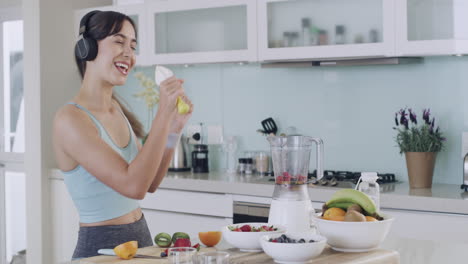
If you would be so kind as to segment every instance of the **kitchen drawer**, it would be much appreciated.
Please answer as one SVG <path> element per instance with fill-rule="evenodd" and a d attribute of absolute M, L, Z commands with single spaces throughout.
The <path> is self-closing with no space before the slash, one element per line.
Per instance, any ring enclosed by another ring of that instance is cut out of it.
<path fill-rule="evenodd" d="M 227 194 L 208 193 L 163 189 L 158 189 L 155 193 L 146 195 L 145 199 L 140 202 L 142 208 L 166 211 L 203 215 L 223 217 L 228 217 L 232 218 L 233 212 L 233 200 L 231 195 Z"/>

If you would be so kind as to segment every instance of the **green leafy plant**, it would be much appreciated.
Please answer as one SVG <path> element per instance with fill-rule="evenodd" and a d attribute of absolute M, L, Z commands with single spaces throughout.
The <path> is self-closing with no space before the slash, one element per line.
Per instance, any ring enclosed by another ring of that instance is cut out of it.
<path fill-rule="evenodd" d="M 440 127 L 435 128 L 435 118 L 430 116 L 430 109 L 424 109 L 422 118 L 424 122 L 420 124 L 418 124 L 416 113 L 409 109 L 404 108 L 395 114 L 395 121 L 396 127 L 393 128 L 397 131 L 396 141 L 400 150 L 400 154 L 407 152 L 438 152 L 443 150 L 446 139 L 438 128 Z"/>

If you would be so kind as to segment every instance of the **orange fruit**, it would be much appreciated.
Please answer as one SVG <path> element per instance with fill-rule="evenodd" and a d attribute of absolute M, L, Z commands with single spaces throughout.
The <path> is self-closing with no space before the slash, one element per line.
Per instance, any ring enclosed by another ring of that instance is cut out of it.
<path fill-rule="evenodd" d="M 344 220 L 344 215 L 346 214 L 346 211 L 340 208 L 334 207 L 326 210 L 323 215 L 323 218 L 327 220 L 335 220 L 340 221 L 341 220 L 336 220 L 341 218 L 342 215 L 343 219 L 342 221 Z"/>
<path fill-rule="evenodd" d="M 114 250 L 114 251 L 119 258 L 127 260 L 133 258 L 133 257 L 136 253 L 138 248 L 138 242 L 136 241 L 129 241 L 115 247 Z"/>
<path fill-rule="evenodd" d="M 365 216 L 367 222 L 368 221 L 370 222 L 377 221 L 377 219 L 373 217 L 369 216 Z"/>
<path fill-rule="evenodd" d="M 218 231 L 210 231 L 206 232 L 199 232 L 199 236 L 200 242 L 202 242 L 205 246 L 210 247 L 214 246 L 220 242 L 222 236 L 222 232 Z"/>
<path fill-rule="evenodd" d="M 339 221 L 344 221 L 345 217 L 346 216 L 337 215 L 327 218 L 326 219 L 326 220 Z"/>

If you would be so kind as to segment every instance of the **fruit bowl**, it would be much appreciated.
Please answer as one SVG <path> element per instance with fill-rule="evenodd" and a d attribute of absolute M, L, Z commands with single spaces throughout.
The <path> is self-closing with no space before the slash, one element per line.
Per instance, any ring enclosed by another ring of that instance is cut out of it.
<path fill-rule="evenodd" d="M 273 258 L 276 263 L 286 263 L 290 264 L 295 263 L 303 263 L 307 262 L 321 254 L 325 247 L 327 239 L 320 235 L 308 233 L 309 234 L 299 233 L 286 233 L 285 235 L 289 238 L 295 239 L 296 242 L 303 238 L 307 242 L 300 243 L 286 243 L 272 242 L 269 240 L 278 238 L 280 234 L 272 234 L 263 236 L 259 239 L 263 250 L 266 254 Z M 310 240 L 314 240 L 314 242 L 309 242 Z"/>
<path fill-rule="evenodd" d="M 223 238 L 232 246 L 240 249 L 240 251 L 249 252 L 261 252 L 262 248 L 260 242 L 260 237 L 266 235 L 277 234 L 281 234 L 286 232 L 286 228 L 284 226 L 276 225 L 272 225 L 278 230 L 272 231 L 259 231 L 255 232 L 251 231 L 231 231 L 232 228 L 235 227 L 249 226 L 255 229 L 259 229 L 263 226 L 272 226 L 265 223 L 240 223 L 238 224 L 233 224 L 226 226 L 222 228 Z"/>
<path fill-rule="evenodd" d="M 327 238 L 328 243 L 334 250 L 346 252 L 366 252 L 378 248 L 380 244 L 385 238 L 389 231 L 394 219 L 393 217 L 382 213 L 384 220 L 369 222 L 350 222 L 327 220 L 322 218 L 318 215 L 314 216 L 313 219 L 316 224 L 319 233 Z"/>

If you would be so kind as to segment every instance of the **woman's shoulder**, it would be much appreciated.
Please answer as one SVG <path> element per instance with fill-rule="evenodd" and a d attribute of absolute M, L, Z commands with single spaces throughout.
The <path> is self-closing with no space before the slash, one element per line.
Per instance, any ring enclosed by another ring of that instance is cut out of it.
<path fill-rule="evenodd" d="M 55 132 L 61 134 L 68 133 L 71 131 L 69 130 L 76 131 L 90 132 L 94 131 L 98 132 L 98 130 L 87 113 L 79 108 L 72 104 L 66 104 L 58 109 L 55 115 L 54 120 L 54 128 Z"/>

